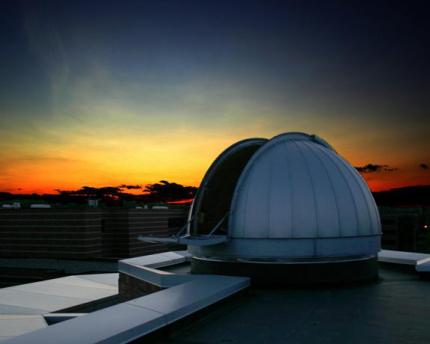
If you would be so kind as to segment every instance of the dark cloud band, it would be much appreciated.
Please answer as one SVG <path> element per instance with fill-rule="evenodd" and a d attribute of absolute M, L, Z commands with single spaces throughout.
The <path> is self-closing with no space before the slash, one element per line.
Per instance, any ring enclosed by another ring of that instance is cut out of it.
<path fill-rule="evenodd" d="M 359 166 L 355 167 L 359 173 L 366 173 L 385 172 L 392 172 L 397 170 L 397 168 L 386 165 L 375 164 L 370 163 L 368 164 L 363 166 Z"/>

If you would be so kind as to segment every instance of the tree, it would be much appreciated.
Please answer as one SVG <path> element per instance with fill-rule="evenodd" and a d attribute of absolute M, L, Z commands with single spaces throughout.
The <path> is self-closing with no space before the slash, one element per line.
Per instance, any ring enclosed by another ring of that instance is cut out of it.
<path fill-rule="evenodd" d="M 192 199 L 197 191 L 197 188 L 192 186 L 184 186 L 180 184 L 175 183 L 171 183 L 162 179 L 159 183 L 149 184 L 145 186 L 146 198 L 148 202 L 167 202 L 188 199 Z"/>

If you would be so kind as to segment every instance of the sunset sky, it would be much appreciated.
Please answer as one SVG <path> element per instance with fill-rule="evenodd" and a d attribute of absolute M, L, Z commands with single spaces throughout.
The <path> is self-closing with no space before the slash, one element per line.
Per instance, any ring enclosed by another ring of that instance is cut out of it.
<path fill-rule="evenodd" d="M 356 1 L 42 1 L 2 1 L 0 7 L 0 191 L 17 192 L 52 192 L 56 189 L 74 189 L 85 185 L 98 186 L 153 183 L 163 179 L 196 187 L 213 159 L 231 143 L 249 137 L 271 137 L 282 132 L 301 131 L 319 135 L 332 144 L 338 152 L 355 166 L 380 165 L 375 171 L 363 174 L 373 190 L 430 183 L 430 23 L 427 2 Z"/>

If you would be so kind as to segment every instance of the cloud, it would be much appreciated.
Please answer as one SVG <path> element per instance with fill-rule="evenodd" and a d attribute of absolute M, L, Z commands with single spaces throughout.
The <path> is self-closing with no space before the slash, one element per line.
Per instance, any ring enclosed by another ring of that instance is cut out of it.
<path fill-rule="evenodd" d="M 430 167 L 425 163 L 420 163 L 419 166 L 421 169 L 426 170 Z"/>
<path fill-rule="evenodd" d="M 359 173 L 366 173 L 385 172 L 392 172 L 397 170 L 397 168 L 389 166 L 390 165 L 382 165 L 369 163 L 369 164 L 362 166 L 355 167 Z"/>
<path fill-rule="evenodd" d="M 60 96 L 64 93 L 69 80 L 70 69 L 62 35 L 52 23 L 43 17 L 40 9 L 35 6 L 27 6 L 23 14 L 23 30 L 26 36 L 30 48 L 33 53 L 38 59 L 48 76 L 50 84 L 51 100 L 54 112 L 59 105 Z"/>

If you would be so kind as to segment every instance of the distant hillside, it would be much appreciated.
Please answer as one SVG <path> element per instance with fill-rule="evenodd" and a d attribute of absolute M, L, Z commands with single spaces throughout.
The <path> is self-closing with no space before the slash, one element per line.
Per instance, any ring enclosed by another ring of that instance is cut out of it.
<path fill-rule="evenodd" d="M 414 186 L 392 189 L 393 190 L 378 192 L 373 192 L 376 202 L 379 206 L 430 206 L 430 185 L 422 185 L 418 186 Z"/>

